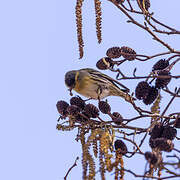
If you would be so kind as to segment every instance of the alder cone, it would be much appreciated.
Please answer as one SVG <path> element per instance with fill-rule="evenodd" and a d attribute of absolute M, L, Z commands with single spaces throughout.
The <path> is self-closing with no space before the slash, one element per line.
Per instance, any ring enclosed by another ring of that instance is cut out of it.
<path fill-rule="evenodd" d="M 97 60 L 96 67 L 101 70 L 105 70 L 108 69 L 108 68 L 113 66 L 112 61 L 112 59 L 108 57 L 103 57 L 105 58 L 101 58 L 98 62 Z"/>
<path fill-rule="evenodd" d="M 116 140 L 114 144 L 116 152 L 117 150 L 118 152 L 119 153 L 123 155 L 125 155 L 126 154 L 128 150 L 127 151 L 127 146 L 125 144 L 122 140 Z"/>
<path fill-rule="evenodd" d="M 143 99 L 143 102 L 147 105 L 149 105 L 153 103 L 157 97 L 158 95 L 158 89 L 155 87 L 151 87 L 151 88 L 146 98 Z"/>
<path fill-rule="evenodd" d="M 140 100 L 143 99 L 145 99 L 149 93 L 149 92 L 151 89 L 151 88 L 147 82 L 145 81 L 141 81 L 141 83 L 140 81 L 136 87 L 135 92 L 135 94 L 136 98 Z"/>
<path fill-rule="evenodd" d="M 58 112 L 63 116 L 67 116 L 68 112 L 67 113 L 67 109 L 69 105 L 66 101 L 60 100 L 62 101 L 58 101 L 56 105 Z"/>
<path fill-rule="evenodd" d="M 103 101 L 99 101 L 99 105 L 98 103 L 99 108 L 102 113 L 107 114 L 111 112 L 111 108 L 109 104 L 107 102 Z"/>
<path fill-rule="evenodd" d="M 113 47 L 111 48 L 110 48 L 107 50 L 106 55 L 110 58 L 119 58 L 121 55 L 121 48 L 119 47 Z"/>
<path fill-rule="evenodd" d="M 124 46 L 122 47 L 121 48 L 121 52 L 126 53 L 128 54 L 122 54 L 123 57 L 128 60 L 134 60 L 136 57 L 136 52 L 132 49 L 128 47 Z"/>
<path fill-rule="evenodd" d="M 70 100 L 70 104 L 72 105 L 76 105 L 77 106 L 82 110 L 83 110 L 85 106 L 85 102 L 82 98 L 78 96 L 79 97 L 72 97 Z"/>
<path fill-rule="evenodd" d="M 160 60 L 154 64 L 153 68 L 152 69 L 153 71 L 158 70 L 162 70 L 169 66 L 169 61 L 165 60 L 166 59 L 162 59 Z"/>
<path fill-rule="evenodd" d="M 88 116 L 94 118 L 98 117 L 99 115 L 99 111 L 97 107 L 95 105 L 91 104 L 88 104 L 86 105 L 84 110 L 87 115 Z"/>
<path fill-rule="evenodd" d="M 157 78 L 155 83 L 155 87 L 159 89 L 163 88 L 167 86 L 171 80 L 171 77 L 167 77 L 169 78 Z M 163 70 L 165 71 L 162 71 L 158 72 L 158 75 L 161 76 L 169 76 L 172 74 L 170 72 Z"/>

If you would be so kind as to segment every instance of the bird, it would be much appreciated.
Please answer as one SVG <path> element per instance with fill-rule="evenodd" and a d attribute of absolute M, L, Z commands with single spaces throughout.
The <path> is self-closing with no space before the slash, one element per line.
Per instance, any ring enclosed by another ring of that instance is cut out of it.
<path fill-rule="evenodd" d="M 65 75 L 65 83 L 67 87 L 68 87 L 70 91 L 73 90 L 82 95 L 88 98 L 92 99 L 96 99 L 100 100 L 105 98 L 109 96 L 119 96 L 123 98 L 127 101 L 131 103 L 136 99 L 134 98 L 128 94 L 129 90 L 128 88 L 127 88 L 116 80 L 110 77 L 109 76 L 98 71 L 90 68 L 84 68 L 84 69 L 68 71 Z M 119 85 L 125 88 L 126 89 L 122 89 L 117 85 Z"/>

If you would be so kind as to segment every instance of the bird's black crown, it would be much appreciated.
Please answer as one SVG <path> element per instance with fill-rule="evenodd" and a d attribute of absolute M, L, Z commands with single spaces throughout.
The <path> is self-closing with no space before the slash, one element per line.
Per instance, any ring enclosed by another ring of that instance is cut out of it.
<path fill-rule="evenodd" d="M 68 87 L 73 88 L 75 85 L 75 80 L 76 72 L 74 71 L 70 71 L 66 73 L 65 76 L 65 83 Z"/>

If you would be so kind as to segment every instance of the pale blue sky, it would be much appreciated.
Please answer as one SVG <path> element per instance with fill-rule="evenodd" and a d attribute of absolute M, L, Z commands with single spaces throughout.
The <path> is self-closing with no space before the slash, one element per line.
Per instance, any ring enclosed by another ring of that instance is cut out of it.
<path fill-rule="evenodd" d="M 113 46 L 129 46 L 136 50 L 139 54 L 144 54 L 151 55 L 158 52 L 166 51 L 162 46 L 154 41 L 145 33 L 140 29 L 133 25 L 125 23 L 126 19 L 122 13 L 108 1 L 103 0 L 102 4 L 103 22 L 102 26 L 103 40 L 101 45 L 98 45 L 95 34 L 95 28 L 94 1 L 84 1 L 83 14 L 84 36 L 85 46 L 83 59 L 79 61 L 78 48 L 76 37 L 75 16 L 74 12 L 75 6 L 75 1 L 41 0 L 8 0 L 0 2 L 0 54 L 1 64 L 0 68 L 1 90 L 0 96 L 1 102 L 1 113 L 0 140 L 1 144 L 0 153 L 0 179 L 7 180 L 59 180 L 63 178 L 68 169 L 73 163 L 76 157 L 81 155 L 80 144 L 75 141 L 77 131 L 71 132 L 61 132 L 56 130 L 56 122 L 58 115 L 56 108 L 56 102 L 61 99 L 66 100 L 70 98 L 64 83 L 64 73 L 71 69 L 78 69 L 84 67 L 90 67 L 95 68 L 96 61 L 104 56 L 107 49 Z M 179 18 L 179 14 L 180 1 L 176 0 L 172 1 L 156 0 L 152 0 L 152 6 L 151 11 L 154 11 L 159 20 L 180 29 Z M 142 75 L 146 75 L 150 72 L 152 65 L 159 59 L 154 59 L 146 63 L 138 62 L 126 63 L 122 65 L 122 71 L 130 76 L 135 66 L 138 68 L 137 74 Z M 129 114 L 131 107 L 120 98 L 108 98 L 114 111 L 120 111 L 125 118 L 130 117 L 136 113 Z M 69 175 L 69 179 L 74 180 L 81 179 L 81 160 L 78 160 L 78 167 L 75 167 Z M 128 160 L 128 168 L 135 169 L 141 173 L 144 171 L 144 166 L 137 166 L 137 161 L 141 163 L 139 156 L 133 160 Z M 178 48 L 180 43 L 179 35 L 171 39 L 166 35 L 166 40 L 173 45 L 174 48 Z M 179 111 L 179 106 L 180 100 L 176 100 L 168 112 Z M 134 91 L 137 81 L 121 81 Z M 172 74 L 179 74 L 180 63 L 172 70 Z M 148 121 L 138 121 L 136 125 L 149 126 Z M 173 88 L 175 85 L 174 80 L 168 86 Z M 164 107 L 168 101 L 164 100 L 161 105 Z M 114 78 L 116 74 L 106 72 Z M 134 177 L 127 175 L 128 178 L 134 179 Z M 146 145 L 144 149 L 151 150 Z M 136 0 L 131 2 L 136 5 Z M 176 87 L 180 84 L 177 80 Z M 111 175 L 109 179 L 114 179 Z M 143 165 L 144 160 L 141 158 Z M 139 105 L 143 105 L 140 101 Z"/>

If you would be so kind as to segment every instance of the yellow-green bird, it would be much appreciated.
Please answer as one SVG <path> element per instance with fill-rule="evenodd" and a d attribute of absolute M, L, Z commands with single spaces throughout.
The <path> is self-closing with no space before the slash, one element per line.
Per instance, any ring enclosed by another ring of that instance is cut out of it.
<path fill-rule="evenodd" d="M 86 69 L 74 70 L 70 71 L 65 74 L 65 83 L 70 90 L 74 90 L 78 93 L 88 98 L 97 99 L 102 99 L 109 96 L 118 96 L 123 97 L 126 101 L 131 102 L 135 99 L 126 92 L 130 91 L 126 88 L 127 89 L 121 89 L 117 86 L 119 85 L 123 86 L 125 88 L 124 86 L 119 83 L 119 82 L 108 76 L 96 70 L 88 68 L 84 68 Z"/>

